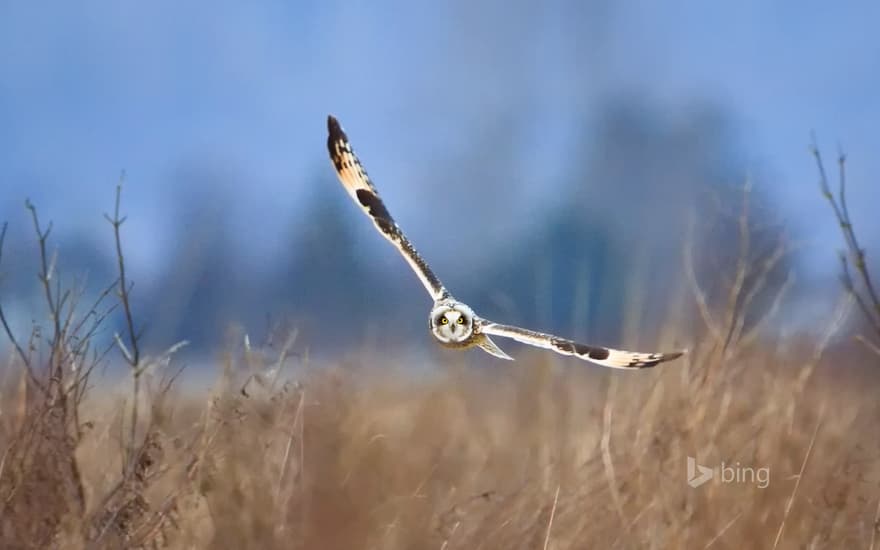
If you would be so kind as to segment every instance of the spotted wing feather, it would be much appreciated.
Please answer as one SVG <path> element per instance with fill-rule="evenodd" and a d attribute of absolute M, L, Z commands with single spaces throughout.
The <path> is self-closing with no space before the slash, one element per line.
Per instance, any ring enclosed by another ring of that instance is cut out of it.
<path fill-rule="evenodd" d="M 542 348 L 551 350 L 564 355 L 572 356 L 607 367 L 622 369 L 638 369 L 652 367 L 660 363 L 680 357 L 684 352 L 660 353 L 642 353 L 619 350 L 603 347 L 586 345 L 552 335 L 512 326 L 482 321 L 482 333 L 507 337 L 523 343 Z"/>
<path fill-rule="evenodd" d="M 448 293 L 442 284 L 416 250 L 393 219 L 354 151 L 344 131 L 338 121 L 332 116 L 328 116 L 328 138 L 327 145 L 330 157 L 339 178 L 348 193 L 371 219 L 379 232 L 397 248 L 422 282 L 434 301 L 447 297 Z"/>

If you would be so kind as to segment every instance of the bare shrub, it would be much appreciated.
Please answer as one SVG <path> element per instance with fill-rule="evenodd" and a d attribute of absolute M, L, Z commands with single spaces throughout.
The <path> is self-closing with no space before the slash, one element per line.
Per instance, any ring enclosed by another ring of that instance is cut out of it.
<path fill-rule="evenodd" d="M 840 279 L 844 288 L 854 299 L 868 327 L 873 334 L 870 338 L 859 334 L 858 339 L 880 357 L 880 296 L 875 289 L 870 270 L 866 262 L 866 251 L 860 244 L 847 206 L 846 187 L 846 155 L 841 151 L 837 157 L 838 175 L 838 185 L 836 194 L 832 191 L 820 150 L 815 144 L 810 148 L 814 157 L 819 175 L 819 184 L 822 195 L 829 203 L 844 239 L 845 249 L 839 252 L 840 270 Z"/>

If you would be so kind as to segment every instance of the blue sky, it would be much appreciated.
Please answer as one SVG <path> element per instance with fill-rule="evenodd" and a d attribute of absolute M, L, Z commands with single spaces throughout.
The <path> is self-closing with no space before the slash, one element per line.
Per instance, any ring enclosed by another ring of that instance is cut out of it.
<path fill-rule="evenodd" d="M 64 3 L 6 2 L 0 8 L 0 206 L 15 225 L 22 218 L 18 206 L 29 195 L 60 230 L 107 236 L 100 214 L 111 206 L 113 186 L 121 170 L 127 171 L 128 241 L 133 268 L 146 275 L 160 270 L 172 235 L 167 220 L 187 190 L 181 166 L 211 166 L 218 174 L 210 191 L 235 197 L 226 207 L 239 254 L 255 260 L 284 251 L 283 233 L 314 193 L 315 174 L 329 171 L 324 149 L 326 113 L 339 115 L 403 226 L 434 255 L 456 255 L 456 242 L 433 238 L 423 207 L 457 209 L 468 186 L 480 185 L 488 173 L 509 179 L 517 197 L 503 208 L 473 205 L 496 231 L 487 236 L 489 248 L 526 224 L 525 213 L 559 198 L 549 191 L 568 160 L 566 146 L 580 130 L 570 124 L 572 113 L 591 113 L 602 98 L 625 90 L 677 113 L 694 103 L 709 100 L 724 107 L 735 121 L 749 162 L 771 176 L 764 184 L 799 230 L 798 237 L 816 245 L 815 270 L 835 265 L 825 259 L 839 240 L 815 186 L 815 173 L 806 149 L 813 129 L 830 155 L 839 141 L 849 154 L 853 216 L 868 246 L 879 244 L 880 224 L 870 208 L 880 197 L 876 182 L 880 169 L 880 42 L 876 30 L 880 9 L 878 2 L 694 2 L 534 2 L 365 3 L 311 2 Z M 460 164 L 474 138 L 510 111 L 520 112 L 534 132 L 517 144 L 520 158 L 515 170 L 500 167 L 474 171 Z M 447 194 L 425 186 L 424 174 L 449 174 Z M 358 233 L 368 249 L 384 246 L 373 234 Z"/>

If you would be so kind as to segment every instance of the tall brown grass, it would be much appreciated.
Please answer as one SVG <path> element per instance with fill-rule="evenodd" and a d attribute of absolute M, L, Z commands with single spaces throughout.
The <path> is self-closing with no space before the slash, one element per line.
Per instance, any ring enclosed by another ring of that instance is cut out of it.
<path fill-rule="evenodd" d="M 153 359 L 140 352 L 136 315 L 132 315 L 121 244 L 119 194 L 111 222 L 116 239 L 119 277 L 92 305 L 78 308 L 82 293 L 62 287 L 46 245 L 49 235 L 30 206 L 40 251 L 40 276 L 51 326 L 22 340 L 11 330 L 0 303 L 0 324 L 13 345 L 0 392 L 0 548 L 321 548 L 547 549 L 552 548 L 880 548 L 880 403 L 877 399 L 877 355 L 847 339 L 829 347 L 833 334 L 845 327 L 843 308 L 814 334 L 781 339 L 765 328 L 779 309 L 790 279 L 773 288 L 768 282 L 785 246 L 756 255 L 742 241 L 732 277 L 703 286 L 692 249 L 685 252 L 685 268 L 693 305 L 661 330 L 661 341 L 695 341 L 685 358 L 647 370 L 623 373 L 528 349 L 518 349 L 519 361 L 488 367 L 473 366 L 474 353 L 443 352 L 442 361 L 428 367 L 397 362 L 393 352 L 356 356 L 332 366 L 313 367 L 301 354 L 292 362 L 295 332 L 276 356 L 250 348 L 224 354 L 210 392 L 184 392 L 174 367 L 175 346 Z M 125 333 L 114 337 L 114 346 L 131 373 L 122 388 L 91 376 L 110 349 L 94 349 L 94 332 L 117 307 L 124 316 Z M 695 488 L 688 483 L 687 460 L 739 474 L 735 479 L 718 475 Z M 741 239 L 750 234 L 746 199 L 739 222 Z M 861 287 L 845 285 L 851 303 Z M 119 300 L 110 305 L 103 303 L 112 290 Z"/>
<path fill-rule="evenodd" d="M 418 377 L 405 365 L 388 364 L 378 357 L 336 368 L 296 369 L 294 382 L 246 399 L 227 376 L 210 394 L 200 397 L 166 393 L 152 407 L 136 469 L 126 480 L 122 397 L 95 397 L 82 412 L 91 424 L 74 453 L 77 469 L 68 468 L 68 445 L 43 433 L 42 449 L 22 462 L 13 460 L 23 430 L 5 422 L 0 440 L 7 451 L 0 479 L 2 546 L 6 548 L 533 548 L 876 547 L 880 473 L 880 409 L 872 377 L 828 362 L 809 373 L 810 353 L 776 354 L 761 350 L 746 356 L 707 383 L 696 383 L 695 372 L 703 368 L 696 351 L 689 360 L 626 376 L 535 354 L 503 368 L 467 369 L 464 362 Z M 729 483 L 714 479 L 695 489 L 687 485 L 686 457 L 711 466 L 720 464 L 769 469 L 769 485 L 762 489 L 756 481 Z M 68 504 L 74 499 L 64 487 L 83 486 L 84 509 Z M 14 383 L 2 402 L 14 402 Z"/>

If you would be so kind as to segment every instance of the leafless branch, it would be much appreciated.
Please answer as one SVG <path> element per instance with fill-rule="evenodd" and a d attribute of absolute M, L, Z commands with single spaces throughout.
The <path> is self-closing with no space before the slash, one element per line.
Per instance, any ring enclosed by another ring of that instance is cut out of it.
<path fill-rule="evenodd" d="M 746 320 L 745 313 L 749 311 L 755 298 L 766 288 L 769 276 L 789 251 L 785 241 L 782 237 L 771 253 L 761 262 L 757 273 L 751 272 L 756 277 L 751 282 L 748 289 L 742 297 L 739 304 L 739 309 L 741 313 L 735 323 L 731 333 L 731 341 L 742 343 L 742 335 Z M 764 324 L 765 320 L 772 316 L 778 308 L 782 299 L 787 291 L 793 276 L 789 273 L 776 295 L 770 308 L 754 323 L 753 327 Z"/>
<path fill-rule="evenodd" d="M 122 183 L 119 183 L 116 188 L 116 192 L 114 214 L 112 218 L 106 213 L 105 218 L 113 226 L 119 275 L 118 280 L 118 297 L 122 305 L 128 334 L 128 343 L 131 349 L 123 351 L 124 356 L 131 366 L 136 368 L 139 364 L 140 354 L 137 331 L 135 329 L 130 302 L 130 292 L 132 287 L 127 284 L 124 256 L 121 239 L 121 227 L 128 217 L 120 217 L 120 210 Z M 122 341 L 117 335 L 117 343 Z"/>
<path fill-rule="evenodd" d="M 120 182 L 116 189 L 116 197 L 113 219 L 105 213 L 105 217 L 113 227 L 117 258 L 118 274 L 118 289 L 117 296 L 122 306 L 127 330 L 130 350 L 118 333 L 114 333 L 114 339 L 123 357 L 131 368 L 133 384 L 132 391 L 132 404 L 127 451 L 127 463 L 133 465 L 136 459 L 136 443 L 137 427 L 139 419 L 140 372 L 140 354 L 138 342 L 138 336 L 135 330 L 130 303 L 130 292 L 131 288 L 126 282 L 125 265 L 121 242 L 121 227 L 126 218 L 119 215 L 122 186 Z"/>
<path fill-rule="evenodd" d="M 745 314 L 741 300 L 746 278 L 749 273 L 751 238 L 751 231 L 749 225 L 749 200 L 752 186 L 751 181 L 747 179 L 743 186 L 743 198 L 741 212 L 738 222 L 739 253 L 737 259 L 735 279 L 729 290 L 724 325 L 726 334 L 722 349 L 727 351 L 734 342 L 737 316 Z"/>
<path fill-rule="evenodd" d="M 861 312 L 878 337 L 880 337 L 880 299 L 865 261 L 866 253 L 859 243 L 848 209 L 846 197 L 846 155 L 840 150 L 837 157 L 838 170 L 838 188 L 836 196 L 832 191 L 828 175 L 820 152 L 814 138 L 811 147 L 811 152 L 815 160 L 819 176 L 820 191 L 831 207 L 842 233 L 847 250 L 841 253 L 841 281 L 844 287 L 854 298 Z M 850 265 L 856 271 L 858 279 L 858 284 L 851 270 Z"/>
<path fill-rule="evenodd" d="M 49 344 L 49 366 L 52 380 L 63 388 L 63 372 L 59 358 L 63 345 L 63 338 L 61 322 L 61 309 L 62 305 L 56 288 L 53 293 L 52 280 L 55 275 L 57 256 L 54 252 L 50 259 L 47 249 L 48 239 L 53 228 L 51 220 L 45 230 L 42 229 L 36 207 L 27 199 L 24 205 L 30 212 L 35 232 L 38 238 L 38 244 L 40 260 L 40 272 L 38 276 L 42 287 L 52 323 L 53 331 Z"/>
<path fill-rule="evenodd" d="M 694 235 L 694 229 L 695 221 L 692 215 L 688 227 L 688 232 L 687 243 L 683 248 L 685 272 L 689 282 L 689 286 L 694 296 L 701 317 L 709 332 L 716 341 L 721 341 L 721 332 L 710 310 L 706 296 L 697 279 L 694 257 L 693 252 L 696 245 Z"/>
<path fill-rule="evenodd" d="M 21 360 L 26 373 L 32 384 L 43 394 L 47 394 L 48 391 L 43 383 L 39 379 L 34 372 L 29 354 L 26 354 L 10 327 L 4 309 L 0 303 L 0 322 L 7 337 L 14 347 L 17 354 Z M 2 263 L 3 247 L 8 226 L 4 221 L 0 235 L 0 263 Z"/>

